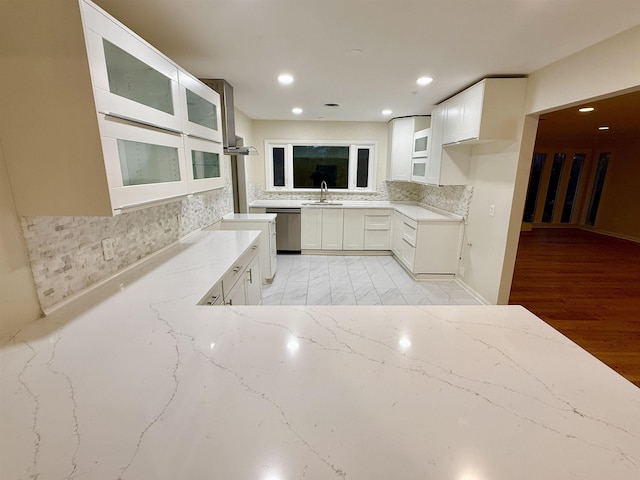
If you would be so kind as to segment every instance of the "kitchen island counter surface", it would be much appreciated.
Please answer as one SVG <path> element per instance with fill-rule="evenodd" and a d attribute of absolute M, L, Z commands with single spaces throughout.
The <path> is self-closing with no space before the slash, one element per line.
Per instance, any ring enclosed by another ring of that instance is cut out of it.
<path fill-rule="evenodd" d="M 241 254 L 257 232 L 205 232 L 25 327 L 0 347 L 0 477 L 10 479 L 253 479 L 257 480 L 435 478 L 459 480 L 527 479 L 640 479 L 640 390 L 523 308 L 518 306 L 286 307 L 208 307 L 195 305 L 210 286 L 210 274 L 223 238 Z"/>

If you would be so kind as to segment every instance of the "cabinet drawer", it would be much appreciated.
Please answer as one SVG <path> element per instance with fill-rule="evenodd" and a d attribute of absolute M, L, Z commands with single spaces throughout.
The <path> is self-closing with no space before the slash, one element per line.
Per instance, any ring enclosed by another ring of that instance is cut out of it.
<path fill-rule="evenodd" d="M 223 299 L 222 282 L 217 282 L 214 286 L 200 301 L 198 304 L 201 305 L 220 305 L 223 303 Z"/>
<path fill-rule="evenodd" d="M 365 250 L 389 250 L 389 230 L 365 230 L 364 247 Z"/>
<path fill-rule="evenodd" d="M 246 270 L 250 262 L 257 254 L 259 246 L 259 242 L 255 242 L 246 253 L 242 255 L 231 269 L 223 276 L 222 283 L 222 288 L 225 299 L 229 296 L 236 282 L 243 277 Z"/>
<path fill-rule="evenodd" d="M 417 233 L 417 222 L 414 221 L 406 217 L 403 217 L 401 226 L 402 230 L 402 239 L 406 241 L 411 246 L 415 247 L 416 243 Z"/>
<path fill-rule="evenodd" d="M 391 222 L 391 216 L 387 214 L 371 214 L 367 213 L 365 220 L 365 230 L 389 230 Z"/>

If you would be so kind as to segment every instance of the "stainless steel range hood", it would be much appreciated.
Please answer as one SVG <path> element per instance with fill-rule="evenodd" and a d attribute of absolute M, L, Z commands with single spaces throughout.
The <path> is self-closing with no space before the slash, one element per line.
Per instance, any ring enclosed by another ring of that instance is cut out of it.
<path fill-rule="evenodd" d="M 258 153 L 254 146 L 238 146 L 236 138 L 235 129 L 234 101 L 233 94 L 233 88 L 225 79 L 200 79 L 201 81 L 214 90 L 219 93 L 221 100 L 223 141 L 224 153 L 228 155 L 250 155 Z"/>

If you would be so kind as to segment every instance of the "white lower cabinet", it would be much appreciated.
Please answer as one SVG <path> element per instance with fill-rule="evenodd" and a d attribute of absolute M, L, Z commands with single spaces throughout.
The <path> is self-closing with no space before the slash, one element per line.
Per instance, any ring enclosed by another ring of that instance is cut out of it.
<path fill-rule="evenodd" d="M 265 283 L 273 279 L 276 272 L 277 266 L 276 225 L 275 220 L 277 214 L 241 214 L 229 213 L 222 218 L 221 229 L 226 230 L 254 230 L 261 231 L 260 238 L 260 266 L 262 274 L 262 282 Z"/>
<path fill-rule="evenodd" d="M 415 274 L 455 274 L 457 270 L 460 242 L 461 228 L 460 222 L 446 222 L 440 221 L 418 222 L 394 211 L 393 224 L 393 235 L 392 250 L 397 259 L 410 271 Z"/>
<path fill-rule="evenodd" d="M 392 211 L 387 209 L 367 209 L 365 212 L 364 250 L 390 250 L 391 217 Z"/>
<path fill-rule="evenodd" d="M 344 209 L 343 238 L 343 250 L 363 250 L 365 247 L 365 209 Z"/>
<path fill-rule="evenodd" d="M 323 209 L 313 207 L 309 208 L 301 208 L 301 250 L 319 250 L 322 246 L 322 217 Z"/>
<path fill-rule="evenodd" d="M 260 257 L 259 255 L 253 258 L 253 259 L 249 264 L 245 273 L 245 296 L 247 305 L 258 305 L 262 298 L 262 281 Z"/>
<path fill-rule="evenodd" d="M 258 240 L 242 255 L 238 258 L 234 264 L 224 275 L 221 280 L 217 282 L 203 298 L 199 303 L 201 305 L 212 305 L 210 306 L 223 305 L 233 306 L 240 305 L 258 305 L 261 300 L 261 293 L 262 286 L 260 266 L 260 244 Z"/>
<path fill-rule="evenodd" d="M 322 210 L 322 224 L 321 249 L 326 250 L 343 250 L 343 237 L 344 209 L 324 208 Z"/>

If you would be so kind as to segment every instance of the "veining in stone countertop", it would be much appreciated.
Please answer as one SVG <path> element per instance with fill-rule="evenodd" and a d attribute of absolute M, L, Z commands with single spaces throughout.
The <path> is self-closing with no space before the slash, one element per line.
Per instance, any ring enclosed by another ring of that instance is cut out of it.
<path fill-rule="evenodd" d="M 414 220 L 418 222 L 440 221 L 449 222 L 460 222 L 464 219 L 460 216 L 414 202 L 365 201 L 359 201 L 339 200 L 339 204 L 329 205 L 304 205 L 311 200 L 295 200 L 283 199 L 281 200 L 255 200 L 249 204 L 249 207 L 266 208 L 316 208 L 320 207 L 325 208 L 367 208 L 372 209 L 381 208 L 394 209 Z"/>
<path fill-rule="evenodd" d="M 623 480 L 640 479 L 640 390 L 530 313 L 518 306 L 288 307 L 208 307 L 195 305 L 232 256 L 241 254 L 256 237 L 256 232 L 215 231 L 202 233 L 25 328 L 0 347 L 0 479 L 215 479 L 236 480 L 365 479 L 538 480 L 542 479 Z"/>

